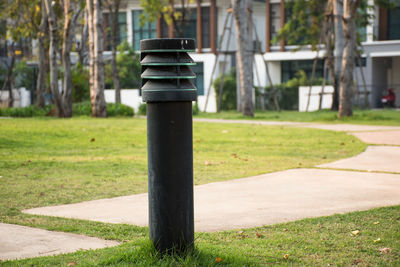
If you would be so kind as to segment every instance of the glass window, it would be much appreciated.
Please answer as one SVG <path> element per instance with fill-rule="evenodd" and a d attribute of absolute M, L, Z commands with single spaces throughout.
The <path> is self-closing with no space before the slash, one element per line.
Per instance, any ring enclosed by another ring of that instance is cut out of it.
<path fill-rule="evenodd" d="M 281 27 L 281 20 L 280 5 L 279 3 L 277 4 L 270 4 L 270 28 L 271 26 L 270 33 L 270 40 L 273 40 L 277 35 Z M 275 45 L 272 43 L 271 43 L 271 44 Z"/>
<path fill-rule="evenodd" d="M 299 61 L 282 61 L 281 64 L 281 82 L 284 83 L 295 77 L 296 73 L 300 70 L 303 70 L 306 74 L 309 80 L 311 78 L 313 65 L 314 60 L 301 60 Z M 323 64 L 324 66 L 323 60 L 318 60 L 318 61 L 315 74 L 315 79 L 323 77 Z"/>
<path fill-rule="evenodd" d="M 183 32 L 183 36 L 181 37 L 188 38 L 192 38 L 197 40 L 197 12 L 196 8 L 191 8 L 185 15 L 185 21 L 183 27 L 184 27 Z M 206 7 L 201 7 L 202 13 L 202 48 L 210 48 L 210 7 L 208 6 Z M 161 38 L 169 38 L 169 27 L 163 18 L 161 21 Z M 179 37 L 179 33 L 181 28 L 180 21 L 178 21 L 178 30 L 175 30 L 175 37 Z"/>
<path fill-rule="evenodd" d="M 205 48 L 210 48 L 210 7 L 202 7 L 202 47 Z"/>
<path fill-rule="evenodd" d="M 197 16 L 196 9 L 192 8 L 187 11 L 185 15 L 185 19 L 183 23 L 183 31 L 182 28 L 182 23 L 177 23 L 177 28 L 175 32 L 175 37 L 190 38 L 197 39 Z M 178 36 L 181 34 L 182 32 L 182 36 Z M 177 10 L 180 11 L 182 10 Z"/>
<path fill-rule="evenodd" d="M 132 19 L 133 39 L 133 48 L 136 50 L 140 50 L 140 39 L 156 38 L 156 22 L 146 22 L 144 26 L 140 26 L 140 15 L 142 12 L 142 10 L 133 10 L 132 13 Z"/>
<path fill-rule="evenodd" d="M 400 6 L 397 6 L 397 7 L 388 11 L 388 40 L 396 40 L 400 39 Z"/>
<path fill-rule="evenodd" d="M 109 13 L 104 13 L 104 21 L 105 35 L 104 33 L 105 38 L 104 42 L 105 46 L 105 50 L 109 50 L 108 51 L 112 49 L 111 45 L 112 43 L 112 37 L 111 32 L 112 28 L 112 19 Z M 121 43 L 127 39 L 127 23 L 126 12 L 119 12 L 118 17 L 119 34 L 117 36 L 117 44 Z"/>
<path fill-rule="evenodd" d="M 193 79 L 192 81 L 193 83 L 197 88 L 198 95 L 204 95 L 204 66 L 203 62 L 196 62 L 196 64 L 195 66 L 191 66 L 192 71 L 196 74 L 196 79 Z"/>

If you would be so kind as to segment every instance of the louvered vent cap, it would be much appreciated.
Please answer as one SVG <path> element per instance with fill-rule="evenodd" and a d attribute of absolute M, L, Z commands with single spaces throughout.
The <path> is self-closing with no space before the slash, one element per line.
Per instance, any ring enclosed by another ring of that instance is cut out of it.
<path fill-rule="evenodd" d="M 144 102 L 158 102 L 181 101 L 193 101 L 197 100 L 197 89 L 190 80 L 197 78 L 189 66 L 195 65 L 194 60 L 186 53 L 195 51 L 195 43 L 194 39 L 161 39 L 146 39 L 140 41 L 142 74 L 141 73 L 142 83 L 141 89 L 142 91 L 142 98 Z"/>

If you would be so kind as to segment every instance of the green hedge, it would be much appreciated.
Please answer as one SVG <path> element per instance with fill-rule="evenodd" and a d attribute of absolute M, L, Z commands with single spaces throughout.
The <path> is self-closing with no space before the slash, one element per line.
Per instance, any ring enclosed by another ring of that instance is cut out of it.
<path fill-rule="evenodd" d="M 35 106 L 26 106 L 28 107 L 16 108 L 0 108 L 0 117 L 36 117 L 49 116 L 52 112 L 50 111 L 55 110 L 55 106 L 47 106 L 42 109 Z M 121 104 L 113 104 L 107 103 L 107 114 L 109 117 L 120 116 L 124 116 L 128 117 L 130 116 L 134 116 L 134 111 L 131 107 Z M 73 116 L 91 116 L 91 103 L 88 101 L 84 101 L 86 102 L 74 103 L 72 107 L 73 111 Z"/>
<path fill-rule="evenodd" d="M 28 107 L 16 108 L 0 108 L 0 116 L 5 117 L 35 117 L 46 116 L 50 111 L 51 107 L 47 106 L 43 109 L 39 108 L 35 106 L 26 106 Z"/>
<path fill-rule="evenodd" d="M 123 104 L 121 104 L 107 103 L 107 113 L 108 117 L 121 116 L 134 116 L 134 109 L 130 107 Z M 75 103 L 72 108 L 73 110 L 73 115 L 76 116 L 91 116 L 91 103 L 88 101 L 84 101 L 86 102 Z"/>

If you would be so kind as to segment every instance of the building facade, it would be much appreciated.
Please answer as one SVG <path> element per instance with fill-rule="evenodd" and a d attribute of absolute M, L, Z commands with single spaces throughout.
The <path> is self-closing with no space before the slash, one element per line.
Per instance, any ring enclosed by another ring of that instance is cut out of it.
<path fill-rule="evenodd" d="M 216 105 L 214 89 L 210 84 L 223 72 L 227 72 L 236 65 L 235 29 L 233 20 L 226 18 L 229 14 L 230 0 L 198 0 L 190 6 L 183 32 L 185 37 L 196 39 L 197 47 L 196 52 L 190 55 L 198 63 L 194 70 L 197 75 L 196 84 L 198 88 L 198 103 L 201 110 L 205 109 L 205 103 L 208 94 L 207 111 L 212 112 L 216 111 Z M 397 94 L 397 106 L 400 106 L 400 6 L 390 10 L 377 7 L 370 11 L 374 16 L 369 25 L 359 30 L 363 34 L 361 67 L 357 62 L 354 75 L 357 91 L 354 95 L 354 102 L 363 102 L 363 98 L 367 95 L 370 107 L 375 108 L 381 107 L 380 98 L 389 88 L 393 88 Z M 266 73 L 266 66 L 268 66 L 272 82 L 275 84 L 284 83 L 293 77 L 300 68 L 307 73 L 311 73 L 313 61 L 317 53 L 311 50 L 310 46 L 303 46 L 299 50 L 297 45 L 287 45 L 283 39 L 276 43 L 272 42 L 280 28 L 284 26 L 287 13 L 284 0 L 254 0 L 253 5 L 253 20 L 255 27 L 253 38 L 255 48 L 261 48 L 261 53 L 255 55 L 254 68 L 254 85 L 259 86 L 265 86 L 269 84 Z M 138 51 L 140 39 L 155 38 L 170 38 L 177 37 L 173 27 L 168 25 L 161 19 L 141 26 L 139 17 L 142 12 L 139 0 L 127 0 L 120 11 L 119 20 L 120 28 L 119 41 L 126 40 Z M 322 76 L 324 71 L 324 48 L 317 54 L 320 59 L 316 71 L 317 76 Z M 104 19 L 106 28 L 108 19 L 105 12 Z M 105 37 L 105 48 L 110 47 Z M 373 1 L 369 0 L 372 6 Z M 224 28 L 227 28 L 224 35 Z"/>

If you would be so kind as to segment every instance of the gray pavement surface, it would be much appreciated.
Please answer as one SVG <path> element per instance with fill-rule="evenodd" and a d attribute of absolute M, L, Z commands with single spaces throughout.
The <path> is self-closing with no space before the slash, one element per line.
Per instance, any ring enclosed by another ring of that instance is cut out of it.
<path fill-rule="evenodd" d="M 330 163 L 319 165 L 318 167 L 324 168 L 341 169 L 361 170 L 370 171 L 376 171 L 400 173 L 400 147 L 394 146 L 368 146 L 366 151 L 360 154 L 350 158 L 340 160 Z"/>
<path fill-rule="evenodd" d="M 16 225 L 0 223 L 0 260 L 8 260 L 52 255 L 73 252 L 79 250 L 98 249 L 118 245 L 119 243 L 115 241 L 106 240 L 74 234 L 50 231 L 34 228 Z"/>
<path fill-rule="evenodd" d="M 204 122 L 219 123 L 236 124 L 234 123 L 245 124 L 261 125 L 272 126 L 285 126 L 294 127 L 313 128 L 326 130 L 339 131 L 349 132 L 364 131 L 391 131 L 395 130 L 400 131 L 400 126 L 380 126 L 368 125 L 346 124 L 328 124 L 318 123 L 296 122 L 272 121 L 245 120 L 235 120 L 213 119 L 209 119 L 197 118 L 193 121 Z"/>
<path fill-rule="evenodd" d="M 395 130 L 391 131 L 384 131 L 362 132 L 356 132 L 350 133 L 360 139 L 362 141 L 366 143 L 372 144 L 391 145 L 395 145 L 400 146 L 400 130 L 395 131 Z"/>
<path fill-rule="evenodd" d="M 291 221 L 303 218 L 321 216 L 392 205 L 400 204 L 400 175 L 396 174 L 372 173 L 314 169 L 292 169 L 253 177 L 196 186 L 194 191 L 195 199 L 195 231 L 207 232 L 252 227 Z M 148 225 L 147 208 L 147 194 L 142 194 L 108 199 L 103 199 L 74 204 L 30 209 L 23 212 L 31 214 L 54 216 L 92 220 L 111 223 L 125 223 L 144 226 Z"/>

